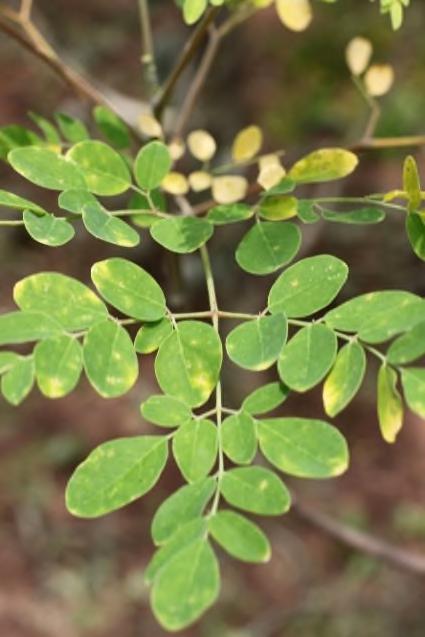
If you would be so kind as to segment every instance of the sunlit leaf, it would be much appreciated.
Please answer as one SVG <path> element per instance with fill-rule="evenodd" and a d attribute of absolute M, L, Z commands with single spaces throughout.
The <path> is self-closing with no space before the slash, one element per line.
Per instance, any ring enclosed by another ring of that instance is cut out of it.
<path fill-rule="evenodd" d="M 246 562 L 260 563 L 269 561 L 271 554 L 271 548 L 268 539 L 258 526 L 243 516 L 235 512 L 234 511 L 219 511 L 209 519 L 208 527 L 211 535 L 214 539 L 224 550 L 237 559 Z"/>
<path fill-rule="evenodd" d="M 89 190 L 96 195 L 109 196 L 121 194 L 127 191 L 131 184 L 131 177 L 127 165 L 119 154 L 109 146 L 103 142 L 91 140 L 87 140 L 79 143 L 72 147 L 66 157 L 76 164 L 82 171 Z"/>
<path fill-rule="evenodd" d="M 194 130 L 187 136 L 187 144 L 190 152 L 195 158 L 203 162 L 209 161 L 214 155 L 216 151 L 216 143 L 211 134 L 204 130 Z"/>
<path fill-rule="evenodd" d="M 111 258 L 95 263 L 91 270 L 92 280 L 100 294 L 106 301 L 126 315 L 145 321 L 156 321 L 162 318 L 166 313 L 165 297 L 159 285 L 151 275 L 138 265 L 122 258 Z"/>
<path fill-rule="evenodd" d="M 347 468 L 349 457 L 347 444 L 344 438 L 336 428 L 320 420 L 297 418 L 275 418 L 257 422 L 260 447 L 267 460 L 284 472 L 298 477 L 313 478 L 328 478 L 341 475 Z"/>
<path fill-rule="evenodd" d="M 340 413 L 351 401 L 358 391 L 363 380 L 366 367 L 366 359 L 364 350 L 360 344 L 353 341 L 345 345 L 339 352 L 332 369 L 324 384 L 323 391 L 323 401 L 326 414 L 333 418 Z"/>
<path fill-rule="evenodd" d="M 15 406 L 20 405 L 30 392 L 33 386 L 34 380 L 34 360 L 30 355 L 29 357 L 21 357 L 3 374 L 1 381 L 1 390 L 4 397 L 9 403 Z"/>
<path fill-rule="evenodd" d="M 289 510 L 291 499 L 289 492 L 279 477 L 269 469 L 256 465 L 249 467 L 237 468 L 226 471 L 223 476 L 220 486 L 221 493 L 226 501 L 233 506 L 249 512 L 261 515 L 281 515 Z"/>
<path fill-rule="evenodd" d="M 83 172 L 80 167 L 55 152 L 42 148 L 34 147 L 16 148 L 8 154 L 8 160 L 15 171 L 31 182 L 37 185 L 45 188 L 54 190 L 83 189 L 87 188 L 86 181 Z"/>
<path fill-rule="evenodd" d="M 255 456 L 257 449 L 257 445 L 255 421 L 249 413 L 241 411 L 226 418 L 221 426 L 221 435 L 223 450 L 230 460 L 237 464 L 247 464 L 251 463 Z"/>
<path fill-rule="evenodd" d="M 69 511 L 75 516 L 85 518 L 95 518 L 120 508 L 142 496 L 152 488 L 160 477 L 168 456 L 167 438 L 160 436 L 137 436 L 111 440 L 102 444 L 92 451 L 84 462 L 79 465 L 69 481 L 66 492 L 66 504 Z"/>
<path fill-rule="evenodd" d="M 49 398 L 60 398 L 70 393 L 76 386 L 79 380 L 83 367 L 81 346 L 75 338 L 67 335 L 63 335 L 53 338 L 47 339 L 38 343 L 34 351 L 35 369 L 36 378 L 38 386 L 42 394 Z"/>
<path fill-rule="evenodd" d="M 364 72 L 368 66 L 372 55 L 373 50 L 371 42 L 367 39 L 363 37 L 354 37 L 348 44 L 345 51 L 346 62 L 352 74 L 358 76 Z"/>
<path fill-rule="evenodd" d="M 210 420 L 204 419 L 192 419 L 181 426 L 173 438 L 173 454 L 177 464 L 183 476 L 187 482 L 192 483 L 197 481 L 207 476 L 213 467 L 216 461 L 218 446 L 217 428 Z"/>
<path fill-rule="evenodd" d="M 139 367 L 133 344 L 126 330 L 117 323 L 111 320 L 105 320 L 91 327 L 84 338 L 83 351 L 84 366 L 88 379 L 97 392 L 104 398 L 112 398 L 125 394 L 132 388 L 138 377 Z"/>
<path fill-rule="evenodd" d="M 161 220 L 152 225 L 150 232 L 153 239 L 158 243 L 173 252 L 180 253 L 188 253 L 193 252 L 208 241 L 213 233 L 213 225 L 207 220 L 194 217 L 185 217 L 181 216 Z"/>
<path fill-rule="evenodd" d="M 380 97 L 389 92 L 394 82 L 394 71 L 392 66 L 388 64 L 377 65 L 375 64 L 370 67 L 367 72 L 364 79 L 366 90 L 373 97 Z"/>
<path fill-rule="evenodd" d="M 234 175 L 230 175 L 226 176 L 214 177 L 212 181 L 212 195 L 214 200 L 219 204 L 228 204 L 237 202 L 243 199 L 246 195 L 248 187 L 248 182 L 245 177 Z"/>
<path fill-rule="evenodd" d="M 241 130 L 236 136 L 233 142 L 232 149 L 232 159 L 236 162 L 241 162 L 249 160 L 256 156 L 261 148 L 263 140 L 263 135 L 261 130 L 258 126 L 252 125 Z"/>
<path fill-rule="evenodd" d="M 301 260 L 284 271 L 272 286 L 268 299 L 268 307 L 271 313 L 284 313 L 291 318 L 295 318 L 308 316 L 329 305 L 337 295 L 344 284 L 348 274 L 348 267 L 343 261 L 330 255 L 318 255 Z"/>
<path fill-rule="evenodd" d="M 382 436 L 387 443 L 394 443 L 398 434 L 402 427 L 403 423 L 403 405 L 401 396 L 397 389 L 397 372 L 384 363 L 380 368 L 378 375 L 377 398 L 377 402 L 378 418 Z"/>
<path fill-rule="evenodd" d="M 215 331 L 210 325 L 197 321 L 181 321 L 174 332 L 162 342 L 155 360 L 155 370 L 157 379 L 162 390 L 166 393 L 179 399 L 193 407 L 200 406 L 208 400 L 217 383 L 222 362 L 222 349 L 221 342 Z"/>
<path fill-rule="evenodd" d="M 291 30 L 297 32 L 305 30 L 311 22 L 313 17 L 310 0 L 276 0 L 276 7 L 278 15 L 284 25 Z"/>
<path fill-rule="evenodd" d="M 69 242 L 74 237 L 75 233 L 74 229 L 71 224 L 64 219 L 58 218 L 50 214 L 40 215 L 27 210 L 23 214 L 23 219 L 26 230 L 31 237 L 38 242 L 45 245 L 54 247 L 63 245 Z"/>
<path fill-rule="evenodd" d="M 171 171 L 165 176 L 161 182 L 161 186 L 165 192 L 175 196 L 179 196 L 184 195 L 188 193 L 190 188 L 188 179 L 185 175 L 179 172 L 175 171 Z"/>
<path fill-rule="evenodd" d="M 255 371 L 261 371 L 268 368 L 275 363 L 286 340 L 287 334 L 287 324 L 285 316 L 277 313 L 276 315 L 259 317 L 253 320 L 244 322 L 229 333 L 226 340 L 226 346 L 227 354 L 234 363 L 241 367 Z"/>
<path fill-rule="evenodd" d="M 264 275 L 274 272 L 291 261 L 297 253 L 301 244 L 301 235 L 299 229 L 293 223 L 277 224 L 271 222 L 256 222 L 242 239 L 236 250 L 236 261 L 242 269 L 252 274 Z"/>
<path fill-rule="evenodd" d="M 158 426 L 170 428 L 179 427 L 189 421 L 192 417 L 191 409 L 186 404 L 179 400 L 170 396 L 162 395 L 151 395 L 141 406 L 141 414 L 146 420 Z"/>
<path fill-rule="evenodd" d="M 144 354 L 149 354 L 155 352 L 161 344 L 171 333 L 173 329 L 171 321 L 167 318 L 152 323 L 148 323 L 142 326 L 137 333 L 134 343 L 135 349 L 138 352 Z"/>
<path fill-rule="evenodd" d="M 289 177 L 298 183 L 317 183 L 331 181 L 340 179 L 352 173 L 358 164 L 358 159 L 356 155 L 350 151 L 338 148 L 325 148 L 313 152 L 296 162 L 289 172 Z"/>

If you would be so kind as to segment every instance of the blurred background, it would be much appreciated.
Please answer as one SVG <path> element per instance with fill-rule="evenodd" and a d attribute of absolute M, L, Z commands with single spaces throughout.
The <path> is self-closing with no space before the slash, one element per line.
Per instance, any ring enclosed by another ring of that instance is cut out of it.
<path fill-rule="evenodd" d="M 140 400 L 156 390 L 151 357 L 143 357 L 141 377 L 133 392 L 121 399 L 106 401 L 95 395 L 84 380 L 72 395 L 59 401 L 44 401 L 35 389 L 18 410 L 0 402 L 0 637 L 165 637 L 149 610 L 143 572 L 153 550 L 148 530 L 152 514 L 163 498 L 181 482 L 177 469 L 171 465 L 150 496 L 98 521 L 75 520 L 64 510 L 64 487 L 74 467 L 97 444 L 109 438 L 150 431 L 139 415 Z M 352 82 L 344 61 L 344 47 L 353 36 L 362 35 L 373 41 L 375 62 L 393 64 L 396 75 L 395 87 L 382 101 L 383 113 L 376 133 L 389 136 L 425 133 L 425 40 L 423 36 L 424 1 L 414 0 L 402 30 L 394 35 L 386 17 L 379 16 L 378 7 L 365 0 L 342 0 L 334 6 L 315 2 L 316 17 L 310 30 L 298 36 L 282 28 L 272 6 L 237 29 L 223 45 L 194 115 L 192 128 L 205 127 L 217 137 L 224 160 L 234 134 L 244 126 L 255 122 L 265 130 L 266 150 L 285 149 L 287 163 L 315 147 L 350 143 L 360 139 L 369 112 Z M 182 633 L 190 637 L 422 637 L 425 633 L 424 580 L 346 548 L 292 513 L 281 519 L 259 521 L 272 540 L 274 559 L 266 566 L 244 566 L 221 555 L 223 587 L 219 602 L 195 627 Z M 379 436 L 375 407 L 376 366 L 372 360 L 360 395 L 337 420 L 352 449 L 351 469 L 343 478 L 322 483 L 287 480 L 300 500 L 343 521 L 406 548 L 425 553 L 425 424 L 409 413 L 396 447 L 387 446 Z M 34 20 L 51 43 L 74 68 L 85 71 L 113 99 L 143 100 L 136 0 L 35 0 Z M 331 252 L 349 262 L 352 276 L 343 294 L 349 296 L 380 288 L 403 288 L 425 295 L 424 265 L 413 256 L 404 235 L 401 219 L 396 216 L 380 226 L 362 228 L 320 224 L 304 228 L 304 254 Z M 90 120 L 88 109 L 44 65 L 0 33 L 0 126 L 17 122 L 28 126 L 27 112 L 31 110 L 48 117 L 57 109 Z M 82 233 L 60 251 L 35 244 L 19 229 L 2 229 L 0 236 L 0 311 L 12 309 L 11 288 L 18 279 L 38 270 L 56 270 L 87 281 L 92 262 L 121 252 Z M 243 311 L 261 310 L 273 277 L 250 277 L 236 268 L 233 248 L 246 229 L 240 224 L 217 230 L 212 249 L 221 307 Z M 206 309 L 206 297 L 197 256 L 181 259 L 183 287 L 178 295 L 166 261 L 145 232 L 139 248 L 123 253 L 149 269 L 183 308 Z M 360 168 L 350 180 L 326 187 L 326 194 L 359 195 L 399 188 L 404 150 L 362 152 Z M 151 0 L 160 75 L 164 78 L 189 33 L 172 1 Z M 230 364 L 225 367 L 226 404 L 237 408 L 245 394 L 274 376 L 247 374 Z M 55 209 L 55 198 L 21 180 L 2 162 L 0 166 L 0 186 Z M 319 390 L 287 401 L 280 413 L 324 417 Z M 194 70 L 190 67 L 178 87 L 175 104 L 184 96 Z M 414 149 L 420 168 L 424 163 L 423 150 Z M 130 117 L 140 108 L 124 101 Z M 318 186 L 307 194 L 321 193 Z"/>

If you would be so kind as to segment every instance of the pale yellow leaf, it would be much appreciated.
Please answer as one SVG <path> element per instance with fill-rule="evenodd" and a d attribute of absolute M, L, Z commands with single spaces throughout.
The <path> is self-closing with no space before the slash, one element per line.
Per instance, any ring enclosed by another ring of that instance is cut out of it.
<path fill-rule="evenodd" d="M 162 137 L 162 129 L 161 125 L 158 121 L 152 114 L 142 113 L 138 119 L 138 126 L 141 132 L 148 137 L 158 138 Z"/>
<path fill-rule="evenodd" d="M 347 45 L 345 53 L 347 65 L 353 75 L 358 76 L 364 72 L 368 66 L 372 55 L 373 50 L 371 42 L 367 39 L 363 37 L 355 37 Z"/>
<path fill-rule="evenodd" d="M 394 71 L 391 65 L 384 64 L 382 65 L 372 65 L 368 70 L 365 76 L 365 84 L 367 92 L 374 97 L 379 97 L 385 95 L 392 87 L 394 80 Z"/>
<path fill-rule="evenodd" d="M 185 144 L 182 140 L 176 139 L 177 140 L 173 140 L 168 146 L 168 149 L 171 157 L 173 161 L 178 161 L 184 154 L 186 149 Z"/>
<path fill-rule="evenodd" d="M 286 27 L 293 31 L 299 32 L 305 30 L 309 25 L 313 17 L 311 5 L 309 0 L 276 0 L 276 7 L 279 18 Z"/>
<path fill-rule="evenodd" d="M 170 172 L 162 181 L 161 185 L 164 190 L 170 194 L 175 195 L 185 195 L 189 190 L 189 184 L 187 178 L 183 174 L 176 172 Z"/>
<path fill-rule="evenodd" d="M 239 201 L 245 197 L 247 191 L 248 185 L 246 178 L 239 176 L 223 176 L 219 177 L 213 178 L 212 183 L 212 194 L 215 201 L 220 204 L 224 204 L 233 203 Z"/>
<path fill-rule="evenodd" d="M 263 137 L 261 129 L 257 126 L 251 125 L 241 130 L 235 137 L 232 147 L 232 159 L 236 162 L 246 161 L 252 159 L 259 151 L 262 145 Z"/>
<path fill-rule="evenodd" d="M 187 138 L 187 144 L 192 155 L 197 159 L 201 161 L 209 161 L 214 155 L 216 151 L 216 143 L 213 137 L 206 130 L 195 130 L 190 133 Z"/>
<path fill-rule="evenodd" d="M 196 192 L 200 192 L 210 188 L 212 182 L 212 178 L 210 174 L 204 171 L 195 171 L 190 174 L 188 178 L 191 189 Z"/>
<path fill-rule="evenodd" d="M 266 190 L 275 186 L 282 180 L 286 173 L 285 169 L 279 164 L 271 164 L 267 165 L 260 169 L 259 175 L 257 179 L 258 183 Z"/>

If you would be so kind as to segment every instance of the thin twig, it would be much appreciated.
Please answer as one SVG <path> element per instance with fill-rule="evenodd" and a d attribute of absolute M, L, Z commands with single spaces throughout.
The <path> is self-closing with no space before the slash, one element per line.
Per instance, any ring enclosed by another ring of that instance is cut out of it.
<path fill-rule="evenodd" d="M 197 52 L 205 37 L 208 29 L 218 13 L 221 7 L 210 7 L 206 12 L 196 28 L 194 30 L 184 46 L 183 50 L 170 74 L 157 94 L 154 99 L 154 107 L 155 115 L 160 118 L 166 105 L 170 100 L 175 86 L 184 71 Z"/>
<path fill-rule="evenodd" d="M 302 519 L 321 531 L 353 549 L 384 561 L 405 571 L 419 575 L 425 576 L 425 555 L 402 549 L 368 533 L 353 528 L 335 520 L 329 516 L 295 500 L 293 504 L 292 510 Z"/>
<path fill-rule="evenodd" d="M 142 37 L 142 53 L 141 60 L 144 70 L 144 74 L 147 91 L 150 96 L 154 95 L 158 85 L 158 80 L 157 69 L 155 59 L 154 47 L 148 0 L 138 0 Z"/>

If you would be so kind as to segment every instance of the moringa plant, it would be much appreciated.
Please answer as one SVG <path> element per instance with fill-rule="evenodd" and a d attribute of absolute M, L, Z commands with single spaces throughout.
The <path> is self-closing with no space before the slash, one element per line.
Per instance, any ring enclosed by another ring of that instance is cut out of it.
<path fill-rule="evenodd" d="M 190 130 L 190 116 L 219 41 L 231 28 L 270 2 L 230 2 L 183 0 L 181 9 L 188 24 L 200 21 L 167 81 L 158 87 L 147 2 L 140 0 L 147 85 L 151 92 L 151 113 L 144 112 L 136 127 L 129 127 L 81 77 L 64 65 L 51 49 L 40 50 L 42 35 L 30 39 L 31 2 L 23 2 L 19 13 L 3 8 L 0 28 L 21 40 L 68 82 L 96 104 L 92 114 L 100 139 L 93 138 L 83 121 L 59 112 L 50 120 L 32 112 L 30 116 L 38 131 L 14 125 L 0 128 L 0 157 L 28 182 L 58 193 L 56 211 L 14 193 L 0 190 L 0 206 L 18 215 L 0 220 L 0 227 L 21 226 L 35 241 L 52 248 L 71 242 L 79 225 L 97 240 L 128 250 L 128 257 L 107 258 L 92 265 L 90 285 L 58 272 L 37 272 L 17 282 L 12 292 L 16 308 L 0 316 L 0 356 L 1 394 L 11 405 L 19 405 L 36 385 L 45 398 L 58 399 L 74 391 L 83 373 L 99 396 L 109 400 L 129 393 L 139 378 L 140 360 L 153 354 L 158 391 L 141 404 L 141 416 L 156 427 L 156 433 L 109 440 L 92 451 L 70 478 L 66 492 L 66 507 L 75 516 L 92 519 L 115 511 L 150 492 L 173 457 L 184 483 L 161 504 L 152 521 L 152 538 L 156 548 L 144 575 L 151 589 L 151 607 L 161 625 L 172 632 L 188 626 L 216 601 L 220 586 L 220 572 L 215 550 L 218 545 L 237 560 L 266 563 L 271 555 L 269 540 L 251 516 L 283 516 L 291 507 L 291 495 L 280 474 L 302 479 L 327 479 L 341 475 L 349 466 L 349 451 L 343 435 L 330 421 L 348 406 L 361 388 L 369 358 L 378 359 L 377 420 L 384 439 L 393 444 L 402 426 L 404 404 L 425 419 L 425 369 L 416 363 L 425 353 L 425 300 L 407 290 L 377 290 L 342 302 L 338 297 L 349 275 L 346 262 L 330 254 L 320 254 L 297 260 L 305 225 L 321 223 L 371 226 L 385 221 L 387 213 L 402 216 L 414 254 L 425 261 L 425 219 L 420 207 L 424 198 L 414 157 L 407 157 L 399 187 L 391 192 L 352 197 L 310 196 L 308 186 L 347 178 L 358 166 L 357 150 L 421 144 L 424 138 L 376 139 L 377 99 L 391 88 L 394 73 L 388 65 L 371 65 L 371 42 L 357 37 L 347 46 L 346 59 L 355 83 L 372 108 L 367 130 L 357 148 L 321 148 L 284 167 L 280 152 L 262 153 L 263 131 L 251 124 L 235 136 L 227 163 L 219 162 L 215 138 L 205 130 Z M 132 260 L 132 250 L 146 233 L 165 250 L 178 255 L 199 253 L 210 303 L 201 311 L 178 312 L 152 275 Z M 261 307 L 253 307 L 250 313 L 229 311 L 221 304 L 208 248 L 217 227 L 243 223 L 244 235 L 234 250 L 235 263 L 249 276 L 276 275 Z M 258 374 L 275 367 L 275 381 L 262 383 L 238 405 L 229 404 L 221 374 L 224 355 L 235 366 Z M 195 79 L 171 124 L 164 126 L 161 118 L 184 68 L 210 32 L 210 38 Z M 286 412 L 285 402 L 291 391 L 302 394 L 321 384 L 326 420 Z M 275 0 L 283 24 L 299 31 L 311 21 L 309 0 Z M 382 11 L 389 12 L 397 28 L 408 0 L 381 0 Z M 229 320 L 239 323 L 222 338 L 221 325 Z"/>

